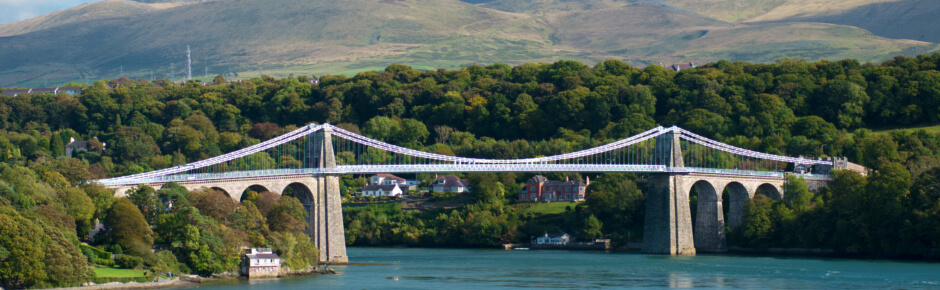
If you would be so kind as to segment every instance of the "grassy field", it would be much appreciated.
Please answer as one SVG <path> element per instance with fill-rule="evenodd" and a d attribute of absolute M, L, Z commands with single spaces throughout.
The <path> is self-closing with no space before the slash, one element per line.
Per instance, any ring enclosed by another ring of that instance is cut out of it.
<path fill-rule="evenodd" d="M 892 131 L 897 130 L 910 131 L 925 130 L 931 133 L 940 133 L 940 124 L 936 125 L 924 125 L 902 128 L 885 128 L 873 129 L 872 131 L 877 134 L 886 134 Z"/>
<path fill-rule="evenodd" d="M 534 203 L 528 208 L 529 212 L 543 214 L 556 214 L 563 213 L 566 207 L 570 206 L 572 209 L 579 203 L 571 202 L 553 202 L 549 203 Z"/>
<path fill-rule="evenodd" d="M 145 276 L 144 271 L 126 269 L 104 268 L 95 268 L 94 270 L 97 276 L 103 278 L 130 278 L 143 277 Z"/>

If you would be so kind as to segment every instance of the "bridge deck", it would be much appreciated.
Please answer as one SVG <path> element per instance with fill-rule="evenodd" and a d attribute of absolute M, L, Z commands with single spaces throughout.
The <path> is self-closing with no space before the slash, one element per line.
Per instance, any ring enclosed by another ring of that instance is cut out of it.
<path fill-rule="evenodd" d="M 100 181 L 103 185 L 110 186 L 213 180 L 268 177 L 277 177 L 306 174 L 315 175 L 369 174 L 390 173 L 450 173 L 473 172 L 617 172 L 644 173 L 697 173 L 742 176 L 775 177 L 780 179 L 785 175 L 782 171 L 759 171 L 688 167 L 678 167 L 668 168 L 663 165 L 608 165 L 586 164 L 519 164 L 515 165 L 499 164 L 424 164 L 420 165 L 341 165 L 336 168 L 326 169 L 305 168 L 299 169 L 279 169 L 225 172 L 220 173 L 177 174 L 152 178 L 130 179 L 113 179 Z M 830 179 L 830 175 L 798 174 L 806 178 L 813 179 Z"/>

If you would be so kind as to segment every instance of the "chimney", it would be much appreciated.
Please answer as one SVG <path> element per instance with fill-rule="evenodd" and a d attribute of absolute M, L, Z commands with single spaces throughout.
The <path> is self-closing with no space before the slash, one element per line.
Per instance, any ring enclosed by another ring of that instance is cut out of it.
<path fill-rule="evenodd" d="M 590 184 L 590 179 L 588 175 L 586 178 L 586 186 L 589 186 Z"/>
<path fill-rule="evenodd" d="M 70 137 L 70 144 L 74 142 L 75 142 L 75 138 L 74 137 Z"/>
<path fill-rule="evenodd" d="M 569 178 L 566 174 L 565 178 L 566 180 L 565 179 L 566 182 L 569 181 Z"/>

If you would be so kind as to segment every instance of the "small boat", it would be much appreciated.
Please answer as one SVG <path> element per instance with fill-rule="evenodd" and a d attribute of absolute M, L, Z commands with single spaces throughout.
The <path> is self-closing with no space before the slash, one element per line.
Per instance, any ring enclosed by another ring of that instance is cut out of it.
<path fill-rule="evenodd" d="M 514 248 L 514 250 L 529 250 L 529 248 L 527 247 L 516 247 L 518 248 Z"/>

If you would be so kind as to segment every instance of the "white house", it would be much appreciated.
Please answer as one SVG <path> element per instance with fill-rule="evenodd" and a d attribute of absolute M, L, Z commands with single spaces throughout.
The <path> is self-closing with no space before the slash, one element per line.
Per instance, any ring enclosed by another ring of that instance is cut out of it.
<path fill-rule="evenodd" d="M 269 248 L 252 248 L 247 250 L 245 255 L 243 257 L 241 268 L 242 274 L 250 278 L 270 278 L 277 277 L 280 271 L 281 258 Z"/>
<path fill-rule="evenodd" d="M 395 185 L 404 186 L 406 183 L 406 179 L 398 177 L 394 175 L 390 174 L 375 174 L 370 179 L 370 184 L 375 185 Z"/>
<path fill-rule="evenodd" d="M 469 181 L 466 179 L 460 179 L 459 177 L 451 175 L 445 176 L 438 176 L 434 182 L 430 187 L 430 191 L 437 192 L 450 192 L 461 193 L 469 190 Z"/>
<path fill-rule="evenodd" d="M 572 241 L 571 236 L 566 233 L 557 234 L 550 234 L 546 233 L 542 236 L 535 237 L 535 244 L 542 245 L 565 245 Z"/>
<path fill-rule="evenodd" d="M 371 196 L 375 197 L 386 196 L 402 196 L 403 192 L 400 187 L 396 184 L 390 185 L 377 185 L 373 184 L 364 186 L 360 192 L 361 196 Z"/>

